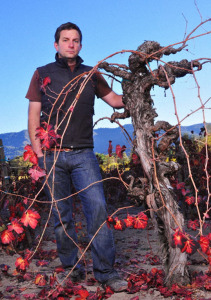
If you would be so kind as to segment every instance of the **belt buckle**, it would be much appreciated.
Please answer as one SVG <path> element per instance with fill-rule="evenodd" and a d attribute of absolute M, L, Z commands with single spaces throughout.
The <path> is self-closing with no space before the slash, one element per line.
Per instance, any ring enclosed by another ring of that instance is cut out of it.
<path fill-rule="evenodd" d="M 68 153 L 69 152 L 74 150 L 70 148 L 69 148 L 64 148 L 64 152 Z"/>

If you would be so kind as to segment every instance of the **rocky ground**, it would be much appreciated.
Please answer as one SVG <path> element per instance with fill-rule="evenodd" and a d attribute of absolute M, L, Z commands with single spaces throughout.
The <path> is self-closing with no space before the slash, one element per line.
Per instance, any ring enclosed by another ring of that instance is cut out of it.
<path fill-rule="evenodd" d="M 42 243 L 37 253 L 31 263 L 24 278 L 17 273 L 15 269 L 15 262 L 19 254 L 9 255 L 3 250 L 0 251 L 0 263 L 1 267 L 0 284 L 0 299 L 46 299 L 46 289 L 50 289 L 50 278 L 57 274 L 60 265 L 60 261 L 56 255 L 56 251 L 55 238 L 53 232 L 52 219 L 46 232 Z M 145 269 L 149 273 L 153 268 L 162 269 L 160 261 L 160 250 L 157 236 L 151 221 L 149 221 L 147 229 L 132 229 L 128 228 L 123 231 L 114 230 L 116 246 L 116 268 L 122 277 L 127 279 L 129 275 L 138 273 L 141 269 Z M 176 294 L 166 298 L 162 296 L 159 290 L 152 286 L 149 288 L 144 283 L 141 291 L 134 293 L 124 292 L 112 294 L 111 297 L 108 292 L 106 296 L 116 300 L 132 299 L 136 300 L 141 299 L 154 299 L 158 300 L 163 299 L 211 299 L 211 292 L 202 287 L 201 289 L 191 287 L 187 290 L 192 292 L 192 296 L 177 295 Z M 102 287 L 93 279 L 91 255 L 89 249 L 85 255 L 87 279 L 75 285 L 75 288 L 82 289 L 81 285 L 88 291 L 89 295 L 88 299 L 97 299 L 90 297 L 97 291 L 103 291 Z M 193 254 L 188 261 L 190 272 L 200 272 L 207 273 L 208 266 L 203 258 L 197 254 Z M 83 248 L 87 245 L 87 241 L 85 233 L 85 225 L 81 211 L 79 206 L 76 212 L 76 223 L 81 247 Z M 136 215 L 141 209 L 135 207 L 127 210 L 120 210 L 117 214 L 120 219 L 125 218 L 127 212 Z M 37 275 L 42 275 L 46 279 L 45 283 L 45 287 L 38 285 L 36 281 Z M 86 299 L 87 294 L 82 295 L 74 295 L 70 298 L 72 299 Z M 111 204 L 108 209 L 112 213 L 117 209 Z M 5 265 L 9 266 L 8 272 L 5 272 Z M 57 299 L 69 299 L 63 296 Z M 44 224 L 44 217 L 42 220 Z"/>

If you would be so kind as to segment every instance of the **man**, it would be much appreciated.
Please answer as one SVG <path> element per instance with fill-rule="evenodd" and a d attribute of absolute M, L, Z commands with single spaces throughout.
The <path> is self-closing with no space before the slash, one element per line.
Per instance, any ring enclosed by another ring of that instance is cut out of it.
<path fill-rule="evenodd" d="M 55 37 L 56 61 L 37 69 L 33 76 L 26 96 L 29 100 L 28 123 L 28 130 L 33 150 L 37 154 L 40 167 L 45 168 L 49 176 L 45 191 L 49 198 L 54 201 L 64 199 L 60 201 L 54 202 L 53 209 L 58 254 L 65 270 L 64 275 L 68 274 L 73 266 L 77 263 L 77 240 L 72 213 L 71 182 L 79 193 L 87 223 L 87 228 L 89 239 L 93 237 L 100 226 L 107 218 L 106 206 L 99 167 L 93 151 L 93 138 L 92 119 L 94 111 L 94 95 L 101 98 L 112 107 L 117 108 L 124 107 L 121 96 L 112 91 L 105 80 L 98 72 L 94 73 L 83 87 L 84 80 L 92 68 L 82 64 L 83 60 L 78 55 L 82 47 L 82 34 L 77 25 L 67 22 L 56 29 Z M 127 282 L 121 279 L 113 267 L 115 258 L 115 252 L 112 232 L 105 224 L 94 239 L 91 245 L 94 274 L 97 280 L 105 286 L 110 286 L 115 292 L 127 289 Z M 54 146 L 46 152 L 45 159 L 41 141 L 36 136 L 36 129 L 42 125 L 43 121 L 53 125 L 57 132 L 61 137 L 61 145 L 56 150 Z M 72 279 L 78 279 L 82 272 L 79 265 L 71 274 Z M 55 154 L 59 154 L 55 164 Z M 78 90 L 83 86 L 82 92 Z M 53 165 L 55 166 L 52 172 Z"/>

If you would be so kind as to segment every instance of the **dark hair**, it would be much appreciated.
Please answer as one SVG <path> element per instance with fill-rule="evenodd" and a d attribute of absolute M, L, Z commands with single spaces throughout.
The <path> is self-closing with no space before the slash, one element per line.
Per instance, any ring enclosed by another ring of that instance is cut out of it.
<path fill-rule="evenodd" d="M 65 23 L 61 25 L 56 29 L 55 36 L 55 42 L 58 43 L 60 38 L 60 32 L 63 30 L 70 30 L 74 29 L 77 30 L 80 36 L 80 44 L 82 41 L 82 34 L 80 28 L 75 24 L 70 22 L 66 22 L 68 23 Z"/>

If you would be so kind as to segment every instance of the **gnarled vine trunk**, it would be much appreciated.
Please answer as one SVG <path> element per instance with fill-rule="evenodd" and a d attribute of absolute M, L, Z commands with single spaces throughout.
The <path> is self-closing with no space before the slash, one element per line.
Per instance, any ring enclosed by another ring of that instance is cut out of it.
<path fill-rule="evenodd" d="M 163 48 L 157 42 L 147 41 L 138 47 L 129 57 L 129 68 L 123 66 L 119 68 L 110 65 L 106 62 L 101 63 L 99 67 L 105 70 L 123 78 L 122 86 L 124 95 L 123 100 L 125 104 L 125 112 L 122 114 L 115 112 L 112 117 L 113 119 L 131 116 L 135 134 L 134 148 L 140 158 L 142 167 L 148 180 L 148 193 L 146 201 L 150 209 L 154 211 L 154 218 L 157 225 L 158 232 L 160 239 L 163 256 L 163 262 L 166 274 L 166 284 L 170 285 L 174 283 L 186 284 L 189 280 L 189 278 L 186 264 L 187 260 L 187 255 L 180 250 L 171 246 L 174 229 L 178 227 L 182 229 L 184 225 L 184 220 L 183 216 L 179 211 L 175 196 L 169 180 L 171 174 L 176 173 L 180 166 L 175 162 L 166 162 L 166 158 L 165 154 L 171 144 L 178 139 L 178 128 L 171 129 L 172 126 L 166 122 L 161 121 L 154 124 L 154 120 L 157 115 L 153 106 L 153 101 L 151 97 L 150 92 L 155 84 L 166 89 L 169 88 L 169 84 L 173 84 L 177 77 L 181 77 L 192 72 L 193 67 L 200 69 L 201 65 L 197 62 L 188 62 L 186 59 L 179 62 L 170 62 L 153 71 L 149 69 L 149 62 L 154 60 L 158 61 L 163 55 L 167 55 L 174 54 L 182 50 L 184 46 L 177 49 L 170 47 Z M 161 129 L 167 132 L 158 145 L 152 143 L 155 132 Z"/>

